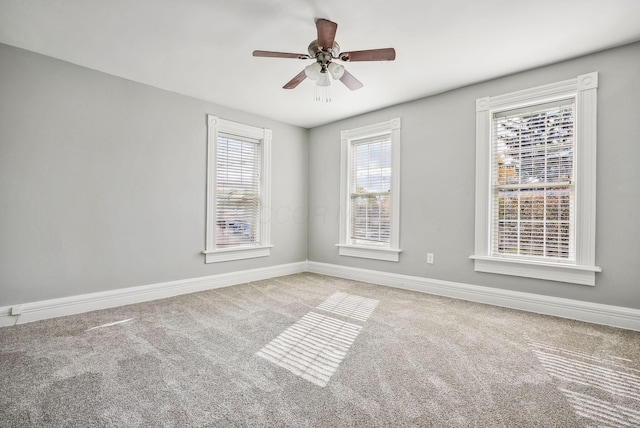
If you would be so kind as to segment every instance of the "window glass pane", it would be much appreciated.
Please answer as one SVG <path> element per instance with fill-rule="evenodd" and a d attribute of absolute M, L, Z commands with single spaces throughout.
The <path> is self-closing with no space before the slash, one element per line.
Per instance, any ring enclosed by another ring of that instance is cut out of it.
<path fill-rule="evenodd" d="M 574 105 L 570 104 L 541 111 L 536 111 L 514 115 L 494 118 L 494 159 L 497 169 L 495 177 L 496 182 L 502 184 L 523 184 L 545 182 L 562 182 L 571 180 L 573 175 L 573 149 Z"/>
<path fill-rule="evenodd" d="M 496 254 L 563 259 L 571 258 L 572 229 L 574 136 L 574 102 L 568 102 L 564 104 L 547 105 L 542 108 L 521 109 L 516 112 L 496 115 L 493 120 L 493 164 L 492 168 L 493 184 L 493 237 L 492 252 Z"/>
<path fill-rule="evenodd" d="M 352 191 L 361 193 L 390 191 L 391 181 L 391 143 L 388 139 L 380 142 L 362 143 L 354 145 L 352 170 L 353 178 L 352 182 L 353 186 Z"/>
<path fill-rule="evenodd" d="M 221 248 L 246 245 L 253 245 L 259 242 L 260 194 L 260 145 L 252 141 L 244 141 L 238 138 L 219 136 L 217 143 L 216 164 L 216 247 Z"/>
<path fill-rule="evenodd" d="M 351 238 L 355 244 L 388 246 L 390 242 L 391 215 L 391 144 L 390 136 L 354 143 L 352 147 L 351 173 Z"/>
<path fill-rule="evenodd" d="M 355 240 L 357 244 L 376 244 L 381 245 L 389 242 L 390 236 L 390 194 L 376 195 L 353 196 L 351 200 L 352 223 L 351 226 L 351 238 Z"/>

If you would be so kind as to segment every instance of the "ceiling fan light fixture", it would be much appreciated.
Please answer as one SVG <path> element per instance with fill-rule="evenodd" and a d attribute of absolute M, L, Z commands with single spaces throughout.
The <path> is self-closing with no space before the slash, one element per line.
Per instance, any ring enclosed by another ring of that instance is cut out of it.
<path fill-rule="evenodd" d="M 328 70 L 334 80 L 339 80 L 344 74 L 345 70 L 344 66 L 331 62 L 328 66 Z"/>
<path fill-rule="evenodd" d="M 323 72 L 325 73 L 320 73 L 320 75 L 316 82 L 316 85 L 319 86 L 330 86 L 331 83 L 330 82 L 329 77 L 327 72 Z"/>
<path fill-rule="evenodd" d="M 306 77 L 310 79 L 311 80 L 317 80 L 321 77 L 321 73 L 322 67 L 318 62 L 314 62 L 314 63 L 308 66 L 304 69 Z"/>

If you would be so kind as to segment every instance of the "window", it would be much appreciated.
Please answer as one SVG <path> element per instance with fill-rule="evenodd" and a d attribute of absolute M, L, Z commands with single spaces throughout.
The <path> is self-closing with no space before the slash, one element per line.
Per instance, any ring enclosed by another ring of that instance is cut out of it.
<path fill-rule="evenodd" d="M 513 275 L 591 285 L 595 285 L 595 272 L 601 271 L 595 264 L 595 194 L 596 106 L 597 72 L 566 81 L 501 96 L 478 99 L 476 117 L 477 126 L 476 155 L 476 229 L 474 262 L 476 271 Z"/>
<path fill-rule="evenodd" d="M 392 261 L 399 261 L 399 196 L 400 134 L 400 119 L 396 118 L 389 121 L 342 132 L 341 213 L 339 255 Z"/>
<path fill-rule="evenodd" d="M 556 261 L 575 260 L 573 241 L 574 195 L 575 183 L 573 179 L 574 135 L 575 115 L 573 98 L 546 105 L 533 106 L 522 111 L 511 111 L 495 113 L 493 117 L 491 169 L 492 179 L 491 205 L 493 209 L 492 216 L 493 244 L 492 253 L 496 255 L 534 257 Z"/>
<path fill-rule="evenodd" d="M 208 115 L 208 163 L 206 245 L 205 262 L 209 263 L 266 256 L 270 254 L 268 213 L 269 197 L 270 192 L 269 181 L 271 130 L 246 125 L 225 120 Z"/>

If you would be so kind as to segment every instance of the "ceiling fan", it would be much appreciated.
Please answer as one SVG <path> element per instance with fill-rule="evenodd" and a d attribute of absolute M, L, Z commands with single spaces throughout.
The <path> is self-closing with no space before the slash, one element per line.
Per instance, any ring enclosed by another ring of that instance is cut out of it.
<path fill-rule="evenodd" d="M 303 60 L 312 59 L 316 60 L 283 86 L 284 89 L 292 89 L 296 87 L 306 78 L 316 81 L 316 87 L 326 87 L 330 86 L 329 75 L 334 79 L 339 80 L 350 90 L 356 90 L 362 87 L 362 83 L 351 74 L 341 65 L 334 63 L 333 60 L 339 59 L 346 62 L 357 61 L 393 61 L 396 54 L 394 48 L 389 48 L 344 52 L 340 52 L 340 48 L 335 39 L 337 24 L 325 19 L 318 19 L 316 23 L 317 33 L 317 39 L 312 41 L 308 47 L 308 54 L 301 54 L 256 50 L 252 52 L 254 57 L 268 57 L 302 59 Z"/>

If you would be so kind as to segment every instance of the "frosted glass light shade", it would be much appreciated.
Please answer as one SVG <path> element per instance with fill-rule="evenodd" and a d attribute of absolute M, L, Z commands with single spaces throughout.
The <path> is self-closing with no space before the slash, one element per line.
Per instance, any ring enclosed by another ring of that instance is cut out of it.
<path fill-rule="evenodd" d="M 345 71 L 345 68 L 341 65 L 331 62 L 328 66 L 328 70 L 334 80 L 336 80 L 340 79 L 343 75 Z"/>
<path fill-rule="evenodd" d="M 324 73 L 320 73 L 320 75 L 316 83 L 317 86 L 328 86 L 330 85 L 330 81 L 328 75 L 330 74 L 326 72 Z"/>
<path fill-rule="evenodd" d="M 311 80 L 318 80 L 320 77 L 322 66 L 317 62 L 316 62 L 304 68 L 306 77 L 310 79 Z"/>

